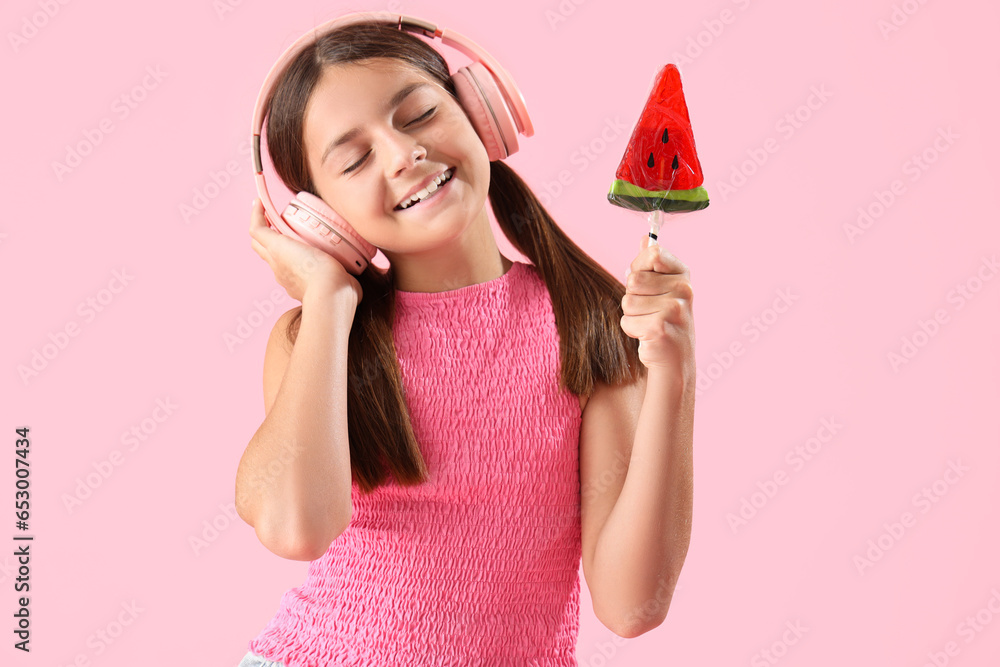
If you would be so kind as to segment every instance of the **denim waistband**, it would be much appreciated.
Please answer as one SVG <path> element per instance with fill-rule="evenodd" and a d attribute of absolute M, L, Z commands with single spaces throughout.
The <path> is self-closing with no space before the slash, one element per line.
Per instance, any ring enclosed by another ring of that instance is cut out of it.
<path fill-rule="evenodd" d="M 270 660 L 261 656 L 256 655 L 252 651 L 248 651 L 239 664 L 238 667 L 285 667 L 284 663 Z"/>

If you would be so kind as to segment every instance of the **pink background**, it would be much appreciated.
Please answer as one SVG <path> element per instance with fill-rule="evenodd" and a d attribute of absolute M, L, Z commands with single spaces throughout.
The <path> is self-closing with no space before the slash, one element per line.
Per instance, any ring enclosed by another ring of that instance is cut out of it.
<path fill-rule="evenodd" d="M 295 305 L 248 243 L 249 202 L 255 195 L 247 150 L 251 107 L 272 61 L 300 34 L 344 11 L 389 9 L 437 22 L 479 42 L 506 66 L 522 89 L 537 131 L 508 162 L 532 185 L 564 230 L 600 263 L 622 278 L 647 229 L 643 217 L 605 203 L 607 189 L 658 66 L 679 62 L 711 207 L 665 224 L 661 242 L 692 269 L 700 384 L 695 427 L 695 511 L 691 549 L 666 622 L 633 641 L 617 638 L 595 619 L 584 583 L 578 655 L 580 665 L 996 665 L 1000 651 L 1000 550 L 997 507 L 1000 288 L 997 213 L 997 6 L 988 2 L 725 0 L 709 3 L 508 0 L 497 3 L 291 3 L 209 0 L 164 3 L 5 1 L 4 214 L 0 227 L 4 319 L 2 427 L 9 471 L 0 487 L 9 528 L 0 560 L 0 608 L 6 620 L 2 664 L 119 666 L 184 664 L 235 667 L 288 588 L 302 583 L 308 564 L 273 556 L 231 509 L 238 460 L 263 417 L 262 360 L 267 334 L 278 315 Z M 31 427 L 31 654 L 13 650 L 14 578 L 14 427 Z M 93 147 L 69 173 L 56 173 L 70 146 Z M 21 378 L 36 352 L 49 354 L 38 374 Z M 242 321 L 255 324 L 240 345 L 226 346 Z M 175 405 L 160 424 L 157 400 Z M 444 47 L 454 71 L 466 59 Z M 521 259 L 501 237 L 503 253 Z"/>

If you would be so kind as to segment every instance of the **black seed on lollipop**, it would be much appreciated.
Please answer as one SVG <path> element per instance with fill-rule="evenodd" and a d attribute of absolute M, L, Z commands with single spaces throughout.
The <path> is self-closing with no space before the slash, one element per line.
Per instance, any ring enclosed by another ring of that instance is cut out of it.
<path fill-rule="evenodd" d="M 667 143 L 668 141 L 668 130 L 669 129 L 665 128 L 661 139 L 662 143 Z"/>
<path fill-rule="evenodd" d="M 655 163 L 654 164 L 654 160 L 653 153 L 651 152 L 647 161 L 647 166 L 651 168 L 653 168 Z"/>
<path fill-rule="evenodd" d="M 679 165 L 678 161 L 678 157 L 676 153 L 675 155 L 672 162 L 671 168 L 675 170 L 677 169 Z"/>

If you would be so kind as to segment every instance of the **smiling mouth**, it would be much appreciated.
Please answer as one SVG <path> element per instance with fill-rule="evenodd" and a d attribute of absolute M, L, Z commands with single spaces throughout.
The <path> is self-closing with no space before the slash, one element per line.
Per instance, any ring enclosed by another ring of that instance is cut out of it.
<path fill-rule="evenodd" d="M 419 204 L 433 196 L 436 191 L 441 188 L 451 180 L 454 174 L 455 168 L 451 167 L 443 173 L 436 183 L 432 181 L 428 188 L 420 191 L 413 196 L 418 198 L 417 200 L 412 197 L 394 208 L 397 211 L 407 210 Z M 422 197 L 419 196 L 423 193 Z"/>

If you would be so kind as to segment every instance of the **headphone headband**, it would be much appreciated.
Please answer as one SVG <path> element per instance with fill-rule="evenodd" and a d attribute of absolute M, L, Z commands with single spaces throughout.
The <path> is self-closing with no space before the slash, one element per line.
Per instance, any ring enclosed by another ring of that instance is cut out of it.
<path fill-rule="evenodd" d="M 528 115 L 522 94 L 506 70 L 481 47 L 471 40 L 454 31 L 439 30 L 435 25 L 421 19 L 385 11 L 373 12 L 358 12 L 330 20 L 302 36 L 289 46 L 271 68 L 258 94 L 251 126 L 254 165 L 256 173 L 262 173 L 262 163 L 260 153 L 260 141 L 265 111 L 275 83 L 284 70 L 300 51 L 313 44 L 319 37 L 335 28 L 362 22 L 377 22 L 396 25 L 397 29 L 415 33 L 420 33 L 429 38 L 440 38 L 442 43 L 458 50 L 473 60 L 481 63 L 502 82 L 501 91 L 511 110 L 518 130 L 526 136 L 533 136 L 533 126 Z"/>

